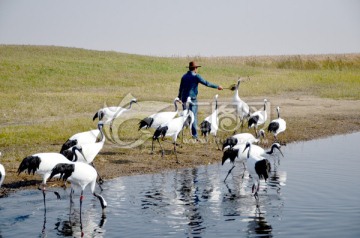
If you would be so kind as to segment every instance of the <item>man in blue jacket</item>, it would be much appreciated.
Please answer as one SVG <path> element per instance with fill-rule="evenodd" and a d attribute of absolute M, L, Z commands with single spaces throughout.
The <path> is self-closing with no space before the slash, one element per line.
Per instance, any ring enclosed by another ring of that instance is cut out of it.
<path fill-rule="evenodd" d="M 197 131 L 197 113 L 198 107 L 197 102 L 198 88 L 198 84 L 200 83 L 208 87 L 214 88 L 219 90 L 223 90 L 222 86 L 211 83 L 202 78 L 197 72 L 197 69 L 202 66 L 196 64 L 196 62 L 192 61 L 189 64 L 189 71 L 185 74 L 182 76 L 179 91 L 178 98 L 184 103 L 184 107 L 188 97 L 190 96 L 193 103 L 193 104 L 189 106 L 189 108 L 194 114 L 194 122 L 191 129 L 193 138 L 196 139 L 198 138 Z"/>

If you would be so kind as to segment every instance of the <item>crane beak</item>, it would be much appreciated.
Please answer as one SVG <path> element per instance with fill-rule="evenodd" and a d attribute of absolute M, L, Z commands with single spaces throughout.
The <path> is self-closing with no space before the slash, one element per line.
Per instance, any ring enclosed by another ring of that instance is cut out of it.
<path fill-rule="evenodd" d="M 277 147 L 277 148 L 280 152 L 283 157 L 284 157 L 284 156 L 280 148 Z"/>
<path fill-rule="evenodd" d="M 280 148 L 282 146 L 278 143 L 275 143 L 273 146 L 277 149 L 278 149 L 282 156 L 284 157 L 284 156 Z"/>
<path fill-rule="evenodd" d="M 243 154 L 246 150 L 247 149 L 251 146 L 249 145 L 251 144 L 247 143 L 243 151 Z"/>
<path fill-rule="evenodd" d="M 81 154 L 85 160 L 86 161 L 87 161 L 85 156 L 82 150 L 79 150 Z"/>

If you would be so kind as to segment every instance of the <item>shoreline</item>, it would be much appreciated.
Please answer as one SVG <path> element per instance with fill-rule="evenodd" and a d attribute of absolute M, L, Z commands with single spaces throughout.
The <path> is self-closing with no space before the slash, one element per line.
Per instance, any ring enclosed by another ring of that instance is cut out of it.
<path fill-rule="evenodd" d="M 339 100 L 327 99 L 304 95 L 286 94 L 288 95 L 274 96 L 268 97 L 272 104 L 271 111 L 271 115 L 275 118 L 274 106 L 280 105 L 282 109 L 282 113 L 281 117 L 287 121 L 287 129 L 284 133 L 279 135 L 279 140 L 288 144 L 291 143 L 303 142 L 338 135 L 347 134 L 360 131 L 360 110 L 360 100 Z M 106 142 L 103 149 L 96 158 L 95 165 L 104 180 L 125 176 L 156 173 L 174 169 L 187 168 L 216 163 L 220 162 L 222 157 L 223 152 L 218 150 L 215 143 L 207 143 L 183 144 L 183 146 L 178 148 L 178 157 L 180 164 L 177 164 L 170 143 L 162 143 L 165 150 L 164 158 L 161 158 L 158 144 L 156 144 L 155 153 L 151 155 L 151 141 L 147 140 L 144 144 L 132 149 L 123 149 L 116 145 L 110 142 Z M 6 170 L 6 175 L 4 183 L 0 189 L 0 198 L 22 189 L 31 189 L 36 188 L 41 183 L 41 179 L 39 175 L 17 174 L 17 168 L 20 162 L 16 161 L 11 162 L 2 160 L 1 162 L 4 166 Z M 268 147 L 273 141 L 273 135 L 266 133 L 267 142 L 260 144 L 264 147 Z M 54 181 L 50 181 L 47 186 L 58 186 L 58 182 Z M 231 134 L 220 133 L 219 137 L 223 139 Z M 188 129 L 184 133 L 186 139 L 190 139 Z M 260 101 L 264 99 L 259 97 L 250 99 Z M 45 151 L 49 148 L 41 148 L 39 145 L 39 151 Z M 51 145 L 55 148 L 61 147 L 61 145 Z M 26 148 L 15 148 L 21 150 L 26 151 Z"/>

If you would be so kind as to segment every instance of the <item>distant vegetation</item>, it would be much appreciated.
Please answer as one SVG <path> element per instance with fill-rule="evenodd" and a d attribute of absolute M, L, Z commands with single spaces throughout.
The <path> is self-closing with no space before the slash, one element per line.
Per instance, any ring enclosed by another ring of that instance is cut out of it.
<path fill-rule="evenodd" d="M 25 146 L 59 144 L 75 132 L 95 127 L 90 117 L 105 103 L 117 105 L 123 97 L 130 93 L 140 100 L 171 102 L 178 92 L 179 81 L 190 60 L 195 60 L 201 64 L 200 73 L 207 80 L 225 86 L 235 83 L 239 77 L 250 77 L 251 81 L 241 84 L 240 96 L 244 98 L 251 96 L 279 95 L 293 92 L 335 99 L 360 99 L 360 54 L 337 55 L 237 57 L 156 57 L 70 48 L 37 46 L 14 46 L 0 45 L 0 98 L 1 102 L 0 133 L 0 149 L 16 150 L 19 145 Z M 199 100 L 212 99 L 215 92 L 211 89 L 202 88 Z M 231 98 L 234 93 L 228 90 L 221 93 L 222 98 Z"/>

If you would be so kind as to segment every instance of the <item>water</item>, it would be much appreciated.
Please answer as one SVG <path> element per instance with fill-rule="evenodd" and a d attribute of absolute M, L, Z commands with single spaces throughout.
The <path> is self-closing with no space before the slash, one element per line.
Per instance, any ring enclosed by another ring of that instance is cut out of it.
<path fill-rule="evenodd" d="M 47 193 L 47 210 L 44 214 L 42 193 L 37 190 L 20 191 L 0 200 L 0 237 L 62 237 L 67 236 L 80 237 L 82 233 L 86 237 L 269 237 L 360 237 L 360 156 L 360 132 L 344 136 L 339 136 L 303 143 L 294 143 L 282 148 L 285 156 L 280 161 L 268 184 L 262 183 L 259 195 L 259 208 L 251 192 L 251 184 L 247 173 L 243 171 L 239 163 L 225 183 L 223 181 L 231 164 L 222 165 L 218 164 L 191 169 L 186 169 L 151 175 L 124 177 L 105 182 L 103 194 L 109 205 L 106 211 L 106 217 L 102 217 L 100 204 L 89 192 L 85 193 L 82 215 L 80 220 L 78 195 L 75 196 L 73 207 L 70 213 L 69 191 L 59 190 L 63 200 L 56 200 L 53 194 Z"/>

